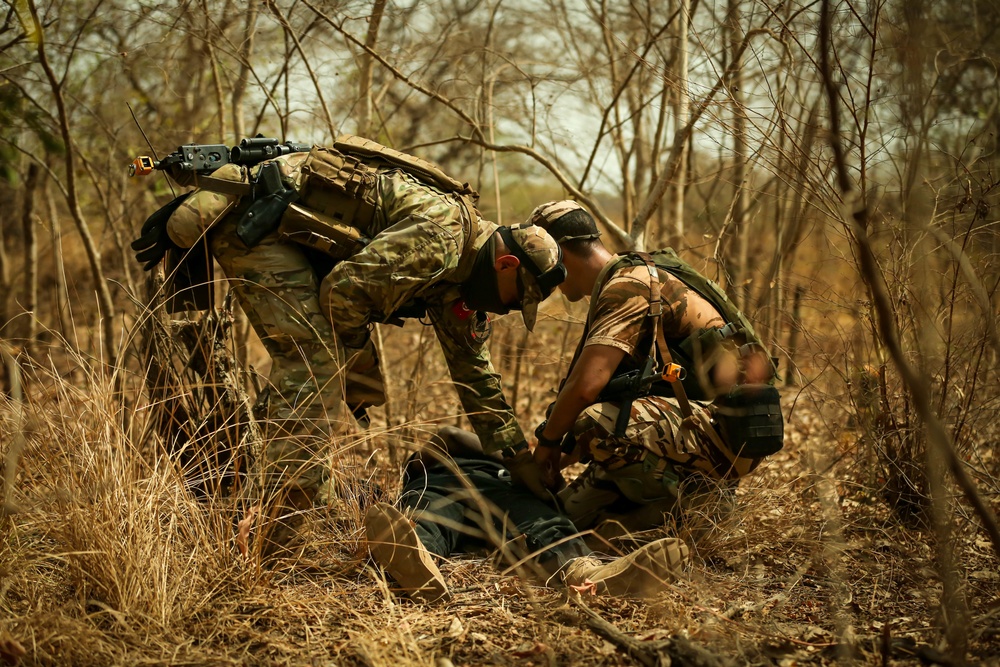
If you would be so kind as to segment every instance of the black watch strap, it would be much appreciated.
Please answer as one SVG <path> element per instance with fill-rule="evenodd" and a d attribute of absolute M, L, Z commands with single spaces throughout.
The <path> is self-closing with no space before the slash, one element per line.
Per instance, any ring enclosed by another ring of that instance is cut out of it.
<path fill-rule="evenodd" d="M 522 452 L 529 449 L 528 445 L 526 441 L 522 441 L 503 448 L 500 452 L 503 459 L 512 459 Z"/>

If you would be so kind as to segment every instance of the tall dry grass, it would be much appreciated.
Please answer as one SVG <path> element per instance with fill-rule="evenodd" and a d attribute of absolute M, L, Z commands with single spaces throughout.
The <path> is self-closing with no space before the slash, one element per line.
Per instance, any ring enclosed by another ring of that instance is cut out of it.
<path fill-rule="evenodd" d="M 627 662 L 617 647 L 593 633 L 584 616 L 564 594 L 503 574 L 495 559 L 483 554 L 452 558 L 442 568 L 456 594 L 454 603 L 424 608 L 401 598 L 366 554 L 361 523 L 364 507 L 375 498 L 395 497 L 401 461 L 442 424 L 464 425 L 437 346 L 425 326 L 384 331 L 392 414 L 376 410 L 371 430 L 327 447 L 335 468 L 328 501 L 309 513 L 305 540 L 296 558 L 268 568 L 239 554 L 232 536 L 245 508 L 238 496 L 198 494 L 151 424 L 157 403 L 149 399 L 134 361 L 111 377 L 98 361 L 52 346 L 45 366 L 20 359 L 25 388 L 23 402 L 7 395 L 0 406 L 4 450 L 15 511 L 0 520 L 0 657 L 15 641 L 25 652 L 19 664 L 319 664 L 408 665 L 564 663 L 590 665 Z M 739 488 L 737 508 L 698 544 L 688 575 L 651 603 L 601 597 L 584 602 L 633 638 L 655 641 L 683 634 L 723 657 L 758 663 L 781 660 L 826 664 L 840 656 L 913 665 L 940 643 L 939 590 L 932 531 L 903 524 L 884 499 L 884 479 L 872 472 L 873 443 L 853 369 L 859 366 L 856 310 L 848 288 L 833 282 L 806 295 L 804 351 L 797 363 L 807 383 L 785 390 L 788 444 Z M 527 429 L 540 419 L 581 329 L 581 313 L 556 301 L 546 306 L 535 334 L 526 340 L 516 315 L 498 321 L 492 345 L 509 396 L 517 395 L 518 416 Z M 954 536 L 970 618 L 971 656 L 989 657 L 1000 639 L 994 607 L 1000 591 L 995 562 L 968 511 L 957 502 Z M 969 465 L 995 491 L 997 461 L 984 411 L 967 425 Z M 200 442 L 229 441 L 230 433 L 199 433 Z M 262 370 L 261 349 L 252 346 L 248 361 Z M 630 545 L 619 541 L 605 546 L 609 554 Z M 8 456 L 22 437 L 20 457 Z"/>

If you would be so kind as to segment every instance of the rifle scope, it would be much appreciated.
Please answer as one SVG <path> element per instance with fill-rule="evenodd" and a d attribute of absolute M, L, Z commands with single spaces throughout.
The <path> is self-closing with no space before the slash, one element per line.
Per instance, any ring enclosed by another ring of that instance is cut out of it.
<path fill-rule="evenodd" d="M 232 147 L 230 154 L 231 162 L 238 164 L 254 164 L 291 153 L 308 151 L 310 146 L 303 144 L 298 144 L 290 142 L 279 144 L 278 139 L 272 138 L 256 137 L 241 140 L 240 145 Z"/>

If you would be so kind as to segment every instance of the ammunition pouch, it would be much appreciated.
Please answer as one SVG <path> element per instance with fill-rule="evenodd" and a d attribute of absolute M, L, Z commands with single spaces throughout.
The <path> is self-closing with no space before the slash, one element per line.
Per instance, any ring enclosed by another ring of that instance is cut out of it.
<path fill-rule="evenodd" d="M 745 384 L 736 386 L 727 394 L 717 397 L 710 406 L 710 410 L 719 427 L 720 434 L 726 443 L 736 455 L 745 458 L 758 458 L 774 454 L 783 447 L 783 421 L 781 413 L 779 392 L 774 386 L 766 384 Z"/>
<path fill-rule="evenodd" d="M 279 233 L 282 238 L 317 250 L 336 260 L 342 260 L 358 252 L 371 241 L 356 228 L 337 221 L 321 213 L 307 209 L 297 204 L 290 204 L 284 214 L 279 225 Z"/>
<path fill-rule="evenodd" d="M 357 158 L 332 149 L 315 146 L 301 166 L 300 199 L 305 207 L 321 214 L 336 224 L 363 230 L 369 229 L 375 214 L 375 183 L 377 169 Z"/>
<path fill-rule="evenodd" d="M 343 154 L 336 150 L 315 146 L 300 166 L 300 182 L 297 202 L 288 207 L 280 221 L 279 234 L 284 239 L 316 250 L 338 261 L 354 255 L 371 241 L 362 231 L 370 228 L 375 214 L 375 185 L 376 169 L 355 157 Z"/>

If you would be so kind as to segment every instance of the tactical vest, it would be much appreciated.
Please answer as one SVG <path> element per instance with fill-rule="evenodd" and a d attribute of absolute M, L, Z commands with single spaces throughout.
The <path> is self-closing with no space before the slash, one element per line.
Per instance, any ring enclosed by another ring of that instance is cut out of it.
<path fill-rule="evenodd" d="M 696 400 L 710 400 L 715 397 L 707 394 L 697 372 L 700 361 L 707 358 L 721 345 L 733 346 L 743 356 L 756 349 L 766 349 L 746 316 L 740 311 L 716 282 L 704 276 L 677 255 L 671 247 L 650 253 L 657 268 L 670 274 L 706 300 L 718 311 L 726 323 L 723 327 L 698 331 L 683 339 L 667 339 L 667 344 L 675 362 L 688 371 L 682 382 L 690 398 Z M 638 254 L 628 253 L 605 272 L 605 280 L 621 268 L 645 265 L 644 260 Z M 674 394 L 666 383 L 656 383 L 652 393 Z M 592 297 L 588 323 L 592 318 L 597 301 Z M 772 378 L 777 374 L 772 360 Z"/>
<path fill-rule="evenodd" d="M 467 247 L 474 242 L 473 225 L 479 214 L 475 206 L 480 195 L 468 185 L 449 176 L 435 164 L 417 157 L 397 151 L 365 138 L 352 135 L 344 135 L 337 138 L 332 147 L 314 146 L 300 168 L 299 199 L 288 208 L 281 221 L 279 232 L 283 238 L 318 250 L 336 259 L 346 258 L 364 247 L 370 240 L 367 235 L 375 216 L 377 201 L 376 179 L 380 170 L 399 169 L 446 195 L 454 195 L 465 213 Z"/>
<path fill-rule="evenodd" d="M 693 418 L 688 399 L 713 401 L 709 407 L 718 433 L 705 431 L 714 440 L 720 435 L 733 454 L 746 458 L 759 458 L 780 451 L 783 443 L 783 425 L 780 406 L 780 396 L 773 384 L 776 374 L 775 361 L 769 357 L 771 365 L 770 378 L 766 384 L 746 384 L 740 381 L 725 394 L 717 395 L 707 380 L 715 355 L 729 349 L 737 349 L 742 357 L 757 350 L 766 351 L 749 321 L 715 282 L 702 275 L 668 248 L 648 255 L 630 253 L 604 271 L 594 292 L 598 294 L 604 283 L 617 270 L 626 266 L 642 266 L 667 272 L 704 298 L 718 311 L 726 323 L 723 327 L 697 331 L 682 340 L 668 340 L 663 335 L 661 323 L 657 321 L 653 324 L 654 338 L 650 345 L 650 356 L 644 368 L 654 366 L 659 369 L 650 379 L 659 375 L 663 378 L 646 385 L 646 395 L 676 396 L 686 419 Z M 651 276 L 650 315 L 656 317 L 662 312 L 658 279 Z M 674 388 L 662 372 L 665 364 L 679 363 L 688 373 L 679 379 L 671 373 L 671 378 L 683 387 Z M 621 405 L 620 421 L 616 424 L 615 435 L 621 437 L 625 431 L 628 405 Z M 597 299 L 592 297 L 587 326 L 591 326 Z M 657 348 L 663 358 L 656 364 L 655 353 Z M 628 396 L 623 398 L 630 403 L 636 397 Z"/>

